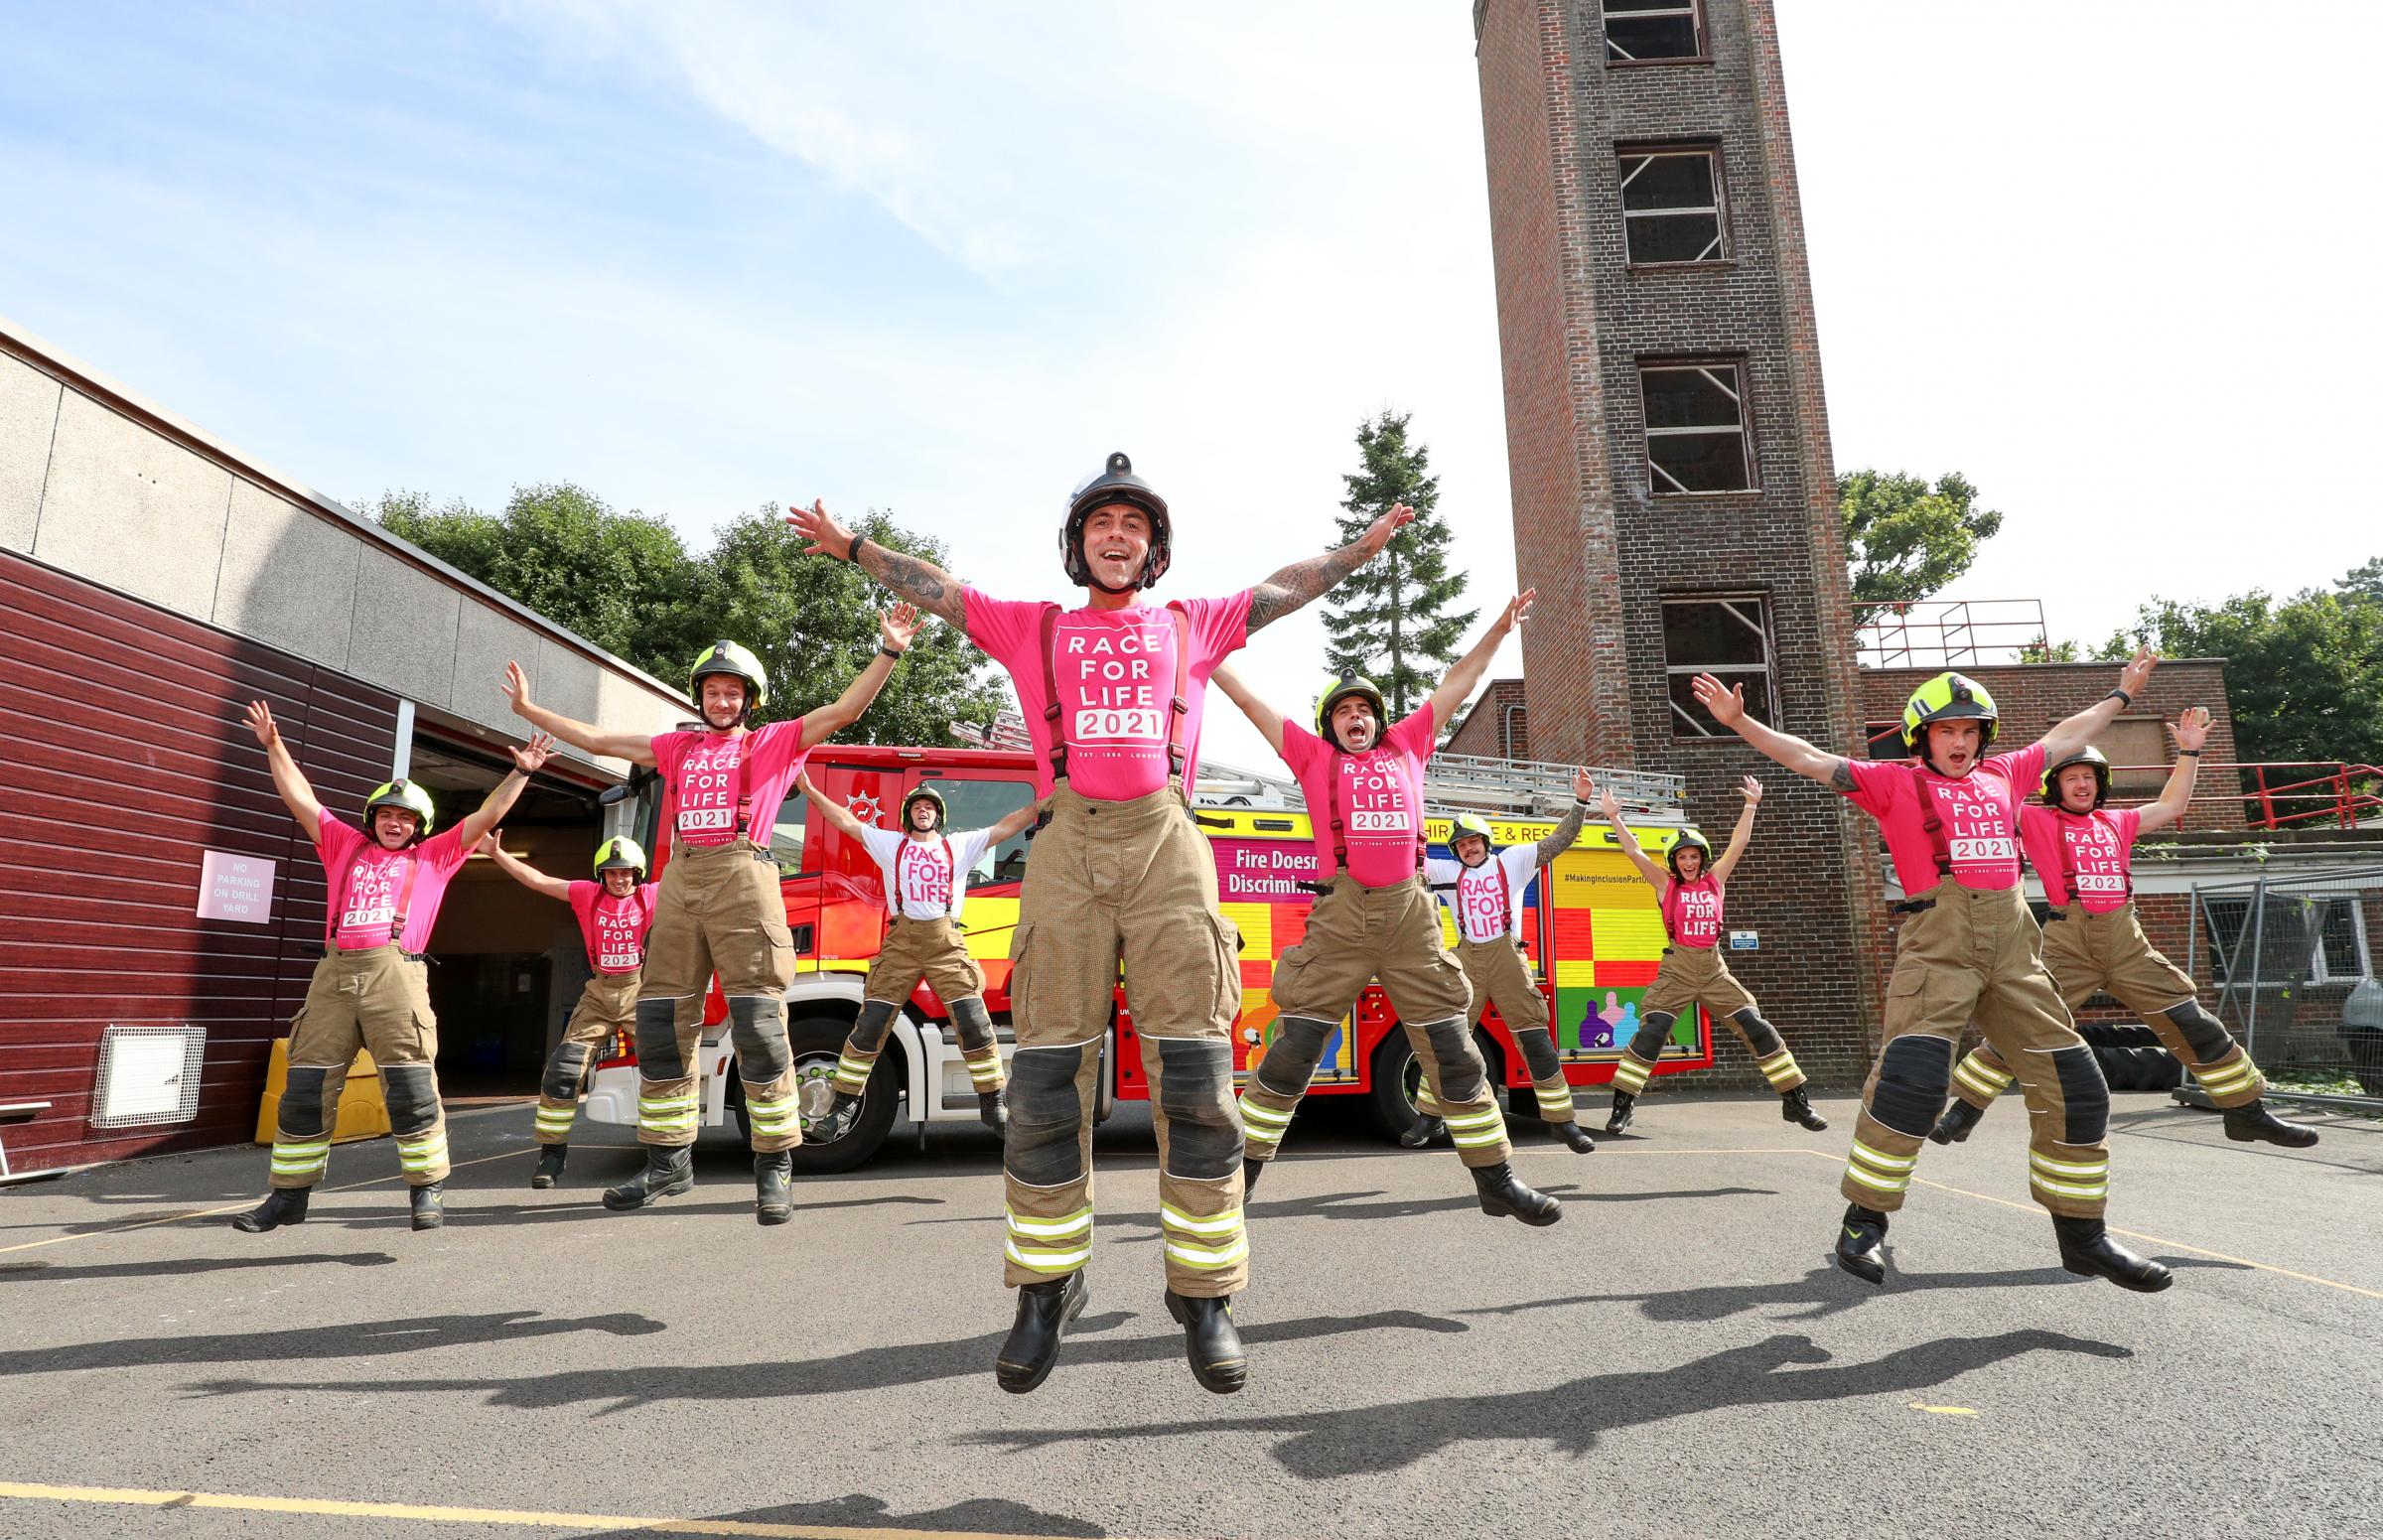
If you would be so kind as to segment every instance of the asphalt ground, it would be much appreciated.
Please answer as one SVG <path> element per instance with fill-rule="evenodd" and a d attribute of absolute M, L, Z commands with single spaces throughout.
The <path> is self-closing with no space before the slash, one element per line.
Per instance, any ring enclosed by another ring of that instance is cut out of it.
<path fill-rule="evenodd" d="M 1255 1280 L 1236 1308 L 1252 1362 L 1250 1388 L 1226 1399 L 1196 1389 L 1162 1304 L 1152 1135 L 1141 1108 L 1104 1127 L 1092 1297 L 1048 1384 L 1028 1398 L 998 1392 L 990 1364 L 1012 1307 L 1000 1284 L 1001 1192 L 991 1135 L 937 1131 L 923 1154 L 906 1137 L 862 1173 L 800 1183 L 794 1223 L 757 1227 L 743 1152 L 704 1145 L 697 1191 L 644 1213 L 610 1215 L 595 1197 L 640 1159 L 627 1146 L 576 1149 L 566 1188 L 531 1192 L 527 1105 L 459 1110 L 446 1229 L 411 1234 L 388 1141 L 340 1147 L 306 1225 L 247 1237 L 226 1221 L 262 1191 L 265 1153 L 252 1147 L 136 1163 L 0 1191 L 0 1536 L 400 1537 L 574 1535 L 1570 1536 L 2361 1535 L 2383 1525 L 2383 1124 L 2332 1119 L 2313 1152 L 2226 1144 L 2216 1118 L 2144 1094 L 2117 1099 L 2112 1221 L 2178 1273 L 2171 1292 L 2146 1298 L 2059 1271 L 2047 1219 L 2026 1198 L 2023 1109 L 2000 1107 L 1966 1146 L 1928 1150 L 1891 1238 L 1892 1282 L 1873 1290 L 1829 1265 L 1852 1103 L 1825 1099 L 1826 1135 L 1781 1123 L 1774 1102 L 1651 1096 L 1630 1136 L 1578 1158 L 1531 1129 L 1516 1165 L 1569 1205 L 1547 1231 L 1481 1215 L 1453 1153 L 1384 1147 L 1346 1111 L 1303 1118 L 1251 1206 Z"/>

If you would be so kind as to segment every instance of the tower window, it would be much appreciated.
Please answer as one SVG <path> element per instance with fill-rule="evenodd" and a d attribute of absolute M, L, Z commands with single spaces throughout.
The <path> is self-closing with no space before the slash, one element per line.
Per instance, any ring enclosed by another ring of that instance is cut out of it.
<path fill-rule="evenodd" d="M 1727 685 L 1743 687 L 1749 715 L 1766 724 L 1774 722 L 1775 676 L 1766 601 L 1759 595 L 1724 594 L 1663 599 L 1662 604 L 1663 637 L 1673 737 L 1695 739 L 1733 736 L 1696 701 L 1691 684 L 1695 675 L 1710 672 Z"/>
<path fill-rule="evenodd" d="M 1683 263 L 1716 260 L 1727 256 L 1718 156 L 1710 147 L 1622 152 L 1617 159 L 1617 175 L 1622 202 L 1627 261 L 1633 264 Z"/>
<path fill-rule="evenodd" d="M 1604 0 L 1603 9 L 1609 63 L 1629 64 L 1705 58 L 1706 54 L 1701 0 Z"/>
<path fill-rule="evenodd" d="M 1735 361 L 1643 363 L 1639 368 L 1651 490 L 1660 496 L 1750 490 L 1753 486 L 1752 463 L 1747 442 L 1743 365 Z"/>

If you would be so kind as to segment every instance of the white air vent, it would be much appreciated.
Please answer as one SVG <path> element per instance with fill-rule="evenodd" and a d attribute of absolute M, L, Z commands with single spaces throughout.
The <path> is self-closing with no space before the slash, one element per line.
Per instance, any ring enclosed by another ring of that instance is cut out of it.
<path fill-rule="evenodd" d="M 89 1123 L 93 1127 L 121 1127 L 183 1123 L 197 1115 L 206 1033 L 204 1028 L 109 1025 L 103 1032 Z"/>

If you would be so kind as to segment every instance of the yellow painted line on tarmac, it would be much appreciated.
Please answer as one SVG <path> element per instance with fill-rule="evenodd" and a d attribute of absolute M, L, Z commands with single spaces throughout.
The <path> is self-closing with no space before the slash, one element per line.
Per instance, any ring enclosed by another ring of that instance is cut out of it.
<path fill-rule="evenodd" d="M 1981 1415 L 1976 1409 L 1947 1405 L 1933 1405 L 1921 1403 L 1908 1403 L 1911 1409 L 1934 1415 L 1969 1417 L 1976 1417 Z"/>
<path fill-rule="evenodd" d="M 473 1523 L 490 1526 L 629 1530 L 706 1537 L 764 1537 L 768 1540 L 1055 1540 L 1059 1537 L 969 1531 L 775 1523 L 713 1518 L 689 1518 L 468 1507 L 127 1488 L 87 1487 L 0 1481 L 0 1498 L 85 1504 L 285 1513 L 434 1523 Z"/>
<path fill-rule="evenodd" d="M 256 1206 L 257 1199 L 250 1198 L 227 1204 L 140 1220 L 65 1235 L 0 1247 L 0 1255 L 128 1231 L 140 1228 L 237 1212 Z M 322 1191 L 344 1191 L 403 1180 L 400 1173 L 379 1178 L 317 1188 Z M 536 1152 L 537 1147 L 532 1147 L 451 1163 L 451 1170 Z"/>

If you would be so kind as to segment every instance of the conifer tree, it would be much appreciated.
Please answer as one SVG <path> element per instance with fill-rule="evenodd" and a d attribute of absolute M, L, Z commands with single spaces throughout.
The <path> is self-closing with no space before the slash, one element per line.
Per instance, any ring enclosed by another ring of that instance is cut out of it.
<path fill-rule="evenodd" d="M 1448 569 L 1447 548 L 1451 533 L 1437 509 L 1438 480 L 1429 473 L 1427 446 L 1409 438 L 1409 414 L 1385 411 L 1356 428 L 1361 470 L 1343 478 L 1347 490 L 1337 543 L 1353 541 L 1394 504 L 1405 502 L 1418 515 L 1391 539 L 1383 554 L 1345 579 L 1325 602 L 1329 667 L 1338 673 L 1364 675 L 1381 687 L 1395 718 L 1402 718 L 1428 695 L 1459 652 L 1478 611 L 1450 612 L 1469 584 L 1466 574 Z"/>

